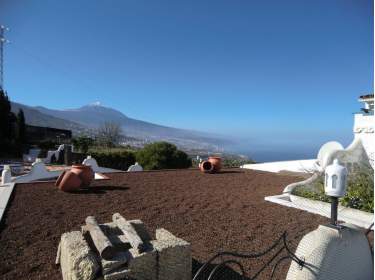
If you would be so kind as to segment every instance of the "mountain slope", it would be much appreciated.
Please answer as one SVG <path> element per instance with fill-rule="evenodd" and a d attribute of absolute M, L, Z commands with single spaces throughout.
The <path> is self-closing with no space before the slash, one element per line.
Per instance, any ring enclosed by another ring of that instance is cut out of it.
<path fill-rule="evenodd" d="M 200 149 L 210 149 L 227 144 L 230 141 L 206 133 L 174 128 L 160 125 L 131 118 L 116 110 L 96 104 L 87 105 L 76 109 L 56 110 L 43 107 L 31 107 L 13 102 L 12 108 L 17 111 L 21 107 L 24 109 L 27 123 L 42 126 L 48 126 L 67 129 L 71 129 L 74 133 L 81 132 L 85 130 L 92 130 L 107 122 L 113 122 L 119 124 L 122 128 L 125 135 L 154 141 L 158 141 L 162 140 L 174 143 L 181 147 Z"/>
<path fill-rule="evenodd" d="M 113 109 L 102 106 L 95 104 L 91 105 L 87 105 L 77 109 L 73 109 L 59 110 L 50 109 L 40 106 L 35 107 L 35 109 L 42 113 L 55 116 L 59 118 L 82 124 L 83 125 L 91 127 L 97 127 L 106 121 L 111 122 L 115 122 L 121 125 L 126 121 L 127 117 L 120 112 Z"/>
<path fill-rule="evenodd" d="M 26 123 L 30 125 L 41 126 L 51 127 L 55 128 L 71 130 L 74 132 L 81 132 L 86 130 L 85 127 L 77 123 L 56 117 L 52 115 L 48 115 L 41 112 L 32 107 L 22 104 L 14 102 L 11 102 L 11 111 L 17 114 L 20 109 L 24 111 Z"/>
<path fill-rule="evenodd" d="M 204 133 L 164 126 L 131 118 L 128 117 L 122 113 L 114 109 L 95 104 L 94 104 L 81 107 L 77 109 L 57 110 L 49 109 L 42 107 L 34 107 L 39 111 L 45 114 L 55 116 L 59 118 L 68 120 L 92 128 L 98 127 L 105 122 L 113 122 L 119 124 L 123 129 L 125 134 L 137 137 L 156 137 L 197 138 L 201 139 L 204 138 L 211 138 L 210 135 Z"/>

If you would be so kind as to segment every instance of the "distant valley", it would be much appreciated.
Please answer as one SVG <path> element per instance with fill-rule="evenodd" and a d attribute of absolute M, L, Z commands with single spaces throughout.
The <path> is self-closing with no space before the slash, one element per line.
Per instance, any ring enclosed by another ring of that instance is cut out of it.
<path fill-rule="evenodd" d="M 96 103 L 88 105 L 75 109 L 56 110 L 39 106 L 33 107 L 18 103 L 12 102 L 12 111 L 17 112 L 20 108 L 24 111 L 27 124 L 39 126 L 45 126 L 71 130 L 74 135 L 87 134 L 92 135 L 97 128 L 105 122 L 113 122 L 120 125 L 125 136 L 136 138 L 146 142 L 161 141 L 169 141 L 186 150 L 206 150 L 212 152 L 219 151 L 223 151 L 223 147 L 231 144 L 230 140 L 214 135 L 208 133 L 169 127 L 131 118 L 116 110 Z"/>

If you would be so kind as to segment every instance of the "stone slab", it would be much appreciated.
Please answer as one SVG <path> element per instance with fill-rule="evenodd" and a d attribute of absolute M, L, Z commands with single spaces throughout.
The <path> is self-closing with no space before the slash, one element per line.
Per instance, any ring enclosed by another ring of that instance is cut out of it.
<path fill-rule="evenodd" d="M 300 197 L 295 198 L 295 197 L 291 199 L 292 196 L 288 194 L 280 194 L 282 195 L 269 196 L 265 197 L 265 200 L 271 202 L 276 203 L 281 205 L 298 209 L 330 218 L 330 214 L 331 204 L 326 202 L 316 201 Z M 366 229 L 373 223 L 374 217 L 373 213 L 369 213 L 355 209 L 339 206 L 338 213 L 338 220 L 358 226 Z"/>
<path fill-rule="evenodd" d="M 8 203 L 12 193 L 15 186 L 15 183 L 8 183 L 10 184 L 0 185 L 0 223 L 2 219 L 2 218 L 4 214 Z"/>

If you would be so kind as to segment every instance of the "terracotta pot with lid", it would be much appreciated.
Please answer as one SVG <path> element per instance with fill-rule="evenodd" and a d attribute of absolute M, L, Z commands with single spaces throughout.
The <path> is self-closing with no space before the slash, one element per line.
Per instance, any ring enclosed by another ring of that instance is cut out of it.
<path fill-rule="evenodd" d="M 221 161 L 222 161 L 221 157 L 218 157 L 212 156 L 208 158 L 208 161 L 213 165 L 214 171 L 215 172 L 219 172 L 221 170 L 222 166 Z"/>
<path fill-rule="evenodd" d="M 56 186 L 62 191 L 68 192 L 77 190 L 81 187 L 82 183 L 82 181 L 79 176 L 71 171 L 67 170 L 69 171 L 64 171 L 58 178 L 55 184 L 55 186 Z"/>
<path fill-rule="evenodd" d="M 214 171 L 214 167 L 211 162 L 207 161 L 202 161 L 204 162 L 201 162 L 199 166 L 201 171 L 205 173 L 212 173 Z"/>
<path fill-rule="evenodd" d="M 82 182 L 81 188 L 82 187 L 88 187 L 90 184 L 94 179 L 94 173 L 91 167 L 87 165 L 79 164 L 74 164 L 73 166 L 72 164 L 71 172 L 76 173 L 74 174 L 78 175 Z"/>

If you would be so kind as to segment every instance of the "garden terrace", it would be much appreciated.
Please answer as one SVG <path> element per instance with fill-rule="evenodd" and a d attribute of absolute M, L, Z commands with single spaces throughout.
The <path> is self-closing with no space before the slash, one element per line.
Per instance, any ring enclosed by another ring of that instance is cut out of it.
<path fill-rule="evenodd" d="M 0 279 L 62 279 L 59 267 L 54 264 L 59 240 L 62 233 L 74 230 L 78 230 L 87 216 L 92 215 L 103 222 L 111 218 L 113 213 L 118 212 L 129 219 L 141 219 L 152 233 L 157 228 L 162 227 L 192 244 L 193 269 L 219 251 L 224 250 L 246 252 L 256 252 L 268 247 L 286 230 L 293 250 L 304 235 L 321 224 L 326 224 L 328 219 L 296 209 L 285 207 L 265 201 L 263 197 L 280 193 L 287 184 L 301 180 L 300 177 L 258 171 L 239 169 L 227 169 L 218 174 L 203 174 L 196 170 L 178 170 L 107 174 L 112 180 L 95 182 L 89 190 L 76 193 L 65 193 L 58 190 L 52 182 L 20 184 L 16 186 L 0 229 Z M 268 259 L 249 260 L 246 264 L 254 272 Z M 277 279 L 284 279 L 290 263 L 285 263 L 279 270 Z M 256 279 L 268 279 L 270 272 L 269 268 Z"/>

